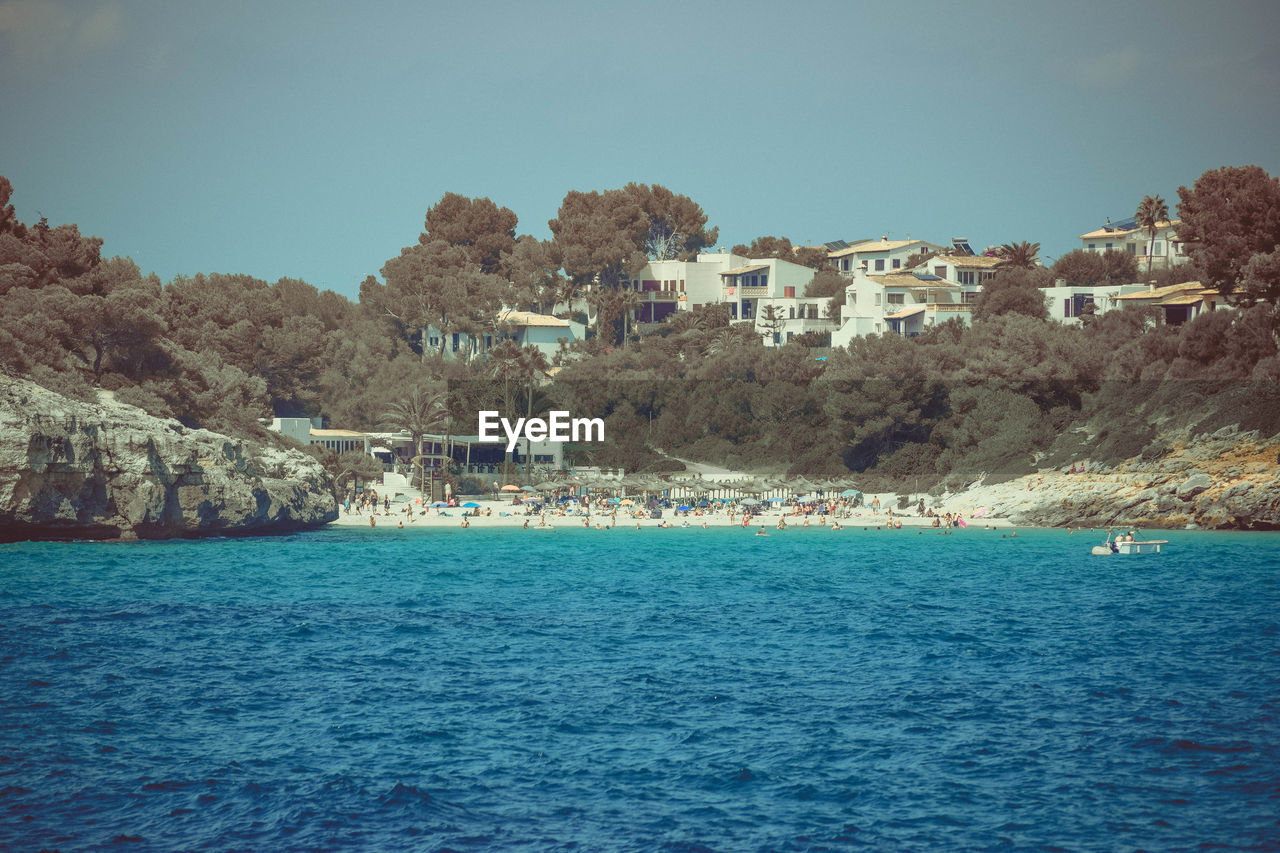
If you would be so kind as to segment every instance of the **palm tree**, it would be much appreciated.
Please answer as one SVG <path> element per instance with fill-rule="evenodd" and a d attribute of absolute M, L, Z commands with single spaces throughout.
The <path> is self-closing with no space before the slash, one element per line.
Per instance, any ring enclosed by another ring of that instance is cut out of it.
<path fill-rule="evenodd" d="M 532 419 L 535 413 L 542 414 L 550 410 L 552 404 L 547 395 L 538 391 L 538 386 L 545 378 L 550 365 L 544 353 L 534 346 L 526 346 L 521 351 L 517 364 L 520 378 L 525 382 L 526 419 Z M 526 461 L 525 465 L 526 483 L 530 483 L 532 468 L 531 440 L 526 435 Z"/>
<path fill-rule="evenodd" d="M 1148 274 L 1152 269 L 1154 250 L 1154 244 L 1159 224 L 1169 220 L 1169 210 L 1167 204 L 1159 195 L 1153 196 L 1148 195 L 1143 198 L 1138 207 L 1135 216 L 1137 223 L 1149 232 L 1150 238 L 1147 255 L 1148 259 Z"/>
<path fill-rule="evenodd" d="M 1003 259 L 1008 266 L 1031 269 L 1038 265 L 1038 254 L 1041 244 L 1022 241 L 1017 243 L 1008 243 L 1003 245 L 996 250 L 996 255 Z"/>
<path fill-rule="evenodd" d="M 379 417 L 385 427 L 404 431 L 410 434 L 416 457 L 423 454 L 423 437 L 443 427 L 450 421 L 447 405 L 447 391 L 441 387 L 416 386 L 410 388 L 406 396 L 392 403 Z"/>
<path fill-rule="evenodd" d="M 641 303 L 639 296 L 634 290 L 618 291 L 615 298 L 616 309 L 621 312 L 624 320 L 624 326 L 623 347 L 625 348 L 629 337 L 631 321 L 634 313 Z"/>
<path fill-rule="evenodd" d="M 496 346 L 489 350 L 488 370 L 490 375 L 503 380 L 503 398 L 504 415 L 509 418 L 514 415 L 515 403 L 510 380 L 521 378 L 521 363 L 523 356 L 523 351 L 513 340 L 505 339 Z M 503 468 L 503 484 L 510 484 L 510 454 L 504 453 Z"/>

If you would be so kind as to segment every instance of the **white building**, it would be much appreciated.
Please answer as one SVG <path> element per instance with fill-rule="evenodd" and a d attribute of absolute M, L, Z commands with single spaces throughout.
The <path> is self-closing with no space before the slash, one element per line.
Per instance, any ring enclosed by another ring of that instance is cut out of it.
<path fill-rule="evenodd" d="M 761 311 L 761 300 L 794 300 L 802 296 L 805 288 L 812 280 L 816 271 L 812 268 L 777 258 L 750 260 L 744 265 L 725 270 L 720 273 L 721 289 L 719 301 L 729 303 L 731 320 L 736 321 L 755 320 Z"/>
<path fill-rule="evenodd" d="M 851 275 L 865 264 L 867 272 L 872 275 L 894 272 L 903 270 L 907 260 L 911 255 L 926 251 L 939 251 L 943 247 L 920 240 L 902 240 L 892 241 L 883 236 L 877 241 L 867 241 L 845 248 L 828 252 L 828 258 L 835 270 Z"/>
<path fill-rule="evenodd" d="M 1068 325 L 1080 325 L 1081 317 L 1091 314 L 1098 315 L 1122 307 L 1124 302 L 1119 299 L 1124 295 L 1147 290 L 1146 286 L 1139 284 L 1079 286 L 1059 285 L 1042 289 L 1050 319 Z"/>
<path fill-rule="evenodd" d="M 1083 250 L 1101 253 L 1110 250 L 1125 252 L 1135 257 L 1141 271 L 1146 269 L 1149 261 L 1152 269 L 1162 269 L 1186 263 L 1189 259 L 1182 243 L 1177 237 L 1175 227 L 1181 220 L 1157 222 L 1154 241 L 1149 231 L 1142 227 L 1132 217 L 1113 225 L 1109 218 L 1103 227 L 1080 236 Z"/>
<path fill-rule="evenodd" d="M 754 321 L 756 330 L 761 336 L 765 346 L 783 346 L 798 335 L 813 332 L 835 332 L 841 325 L 827 314 L 831 297 L 761 297 L 756 303 L 757 314 Z"/>
<path fill-rule="evenodd" d="M 679 310 L 694 310 L 704 305 L 722 301 L 722 274 L 728 270 L 749 263 L 747 258 L 722 250 L 715 252 L 701 252 L 692 261 L 650 261 L 632 277 L 621 280 L 621 289 L 637 292 L 641 300 L 635 318 L 638 323 L 659 322 Z"/>
<path fill-rule="evenodd" d="M 853 337 L 892 332 L 913 337 L 929 327 L 956 317 L 968 321 L 971 315 L 971 303 L 980 286 L 963 286 L 923 272 L 870 275 L 859 269 L 846 289 L 846 299 L 840 327 L 832 335 L 832 347 L 846 347 Z"/>

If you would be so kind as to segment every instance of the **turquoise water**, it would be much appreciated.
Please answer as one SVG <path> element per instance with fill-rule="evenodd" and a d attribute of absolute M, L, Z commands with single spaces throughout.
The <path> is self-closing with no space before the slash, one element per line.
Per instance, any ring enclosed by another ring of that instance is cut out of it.
<path fill-rule="evenodd" d="M 281 538 L 128 544 L 57 543 L 0 545 L 0 848 L 255 849 L 660 850 L 1279 849 L 1280 829 L 1280 535 L 1171 532 L 1167 553 L 1153 557 L 1090 557 L 1094 537 L 1054 531 L 957 531 L 796 530 L 761 538 L 740 530 L 330 530 Z"/>

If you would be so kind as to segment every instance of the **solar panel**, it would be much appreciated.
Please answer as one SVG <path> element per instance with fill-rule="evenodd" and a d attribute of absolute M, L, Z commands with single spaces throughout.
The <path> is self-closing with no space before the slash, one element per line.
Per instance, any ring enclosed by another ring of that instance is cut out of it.
<path fill-rule="evenodd" d="M 968 241 L 967 238 L 953 237 L 952 242 L 954 250 L 963 255 L 967 256 L 971 256 L 975 254 Z"/>
<path fill-rule="evenodd" d="M 914 273 L 914 276 L 921 281 L 939 281 L 944 280 L 940 277 L 935 275 L 922 273 Z"/>
<path fill-rule="evenodd" d="M 1131 230 L 1137 228 L 1136 217 L 1131 217 L 1115 223 L 1111 226 L 1117 230 Z"/>
<path fill-rule="evenodd" d="M 828 241 L 823 245 L 830 251 L 835 251 L 848 248 L 849 244 L 843 240 Z"/>

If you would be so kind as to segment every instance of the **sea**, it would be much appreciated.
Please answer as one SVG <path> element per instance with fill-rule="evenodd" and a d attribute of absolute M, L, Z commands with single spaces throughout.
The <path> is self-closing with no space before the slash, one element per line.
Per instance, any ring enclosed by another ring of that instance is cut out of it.
<path fill-rule="evenodd" d="M 129 543 L 19 543 L 0 546 L 0 848 L 11 850 L 449 850 L 459 851 L 1280 850 L 1280 534 L 1170 531 L 1161 555 L 1091 556 L 1104 531 L 847 528 L 843 530 L 648 529 L 329 529 L 277 537 Z"/>

